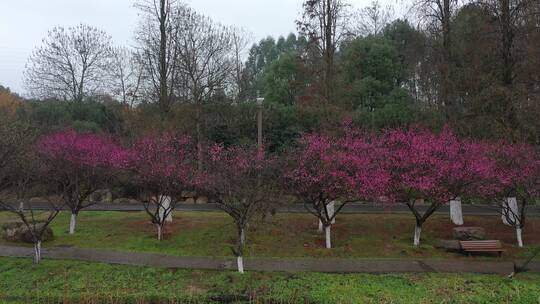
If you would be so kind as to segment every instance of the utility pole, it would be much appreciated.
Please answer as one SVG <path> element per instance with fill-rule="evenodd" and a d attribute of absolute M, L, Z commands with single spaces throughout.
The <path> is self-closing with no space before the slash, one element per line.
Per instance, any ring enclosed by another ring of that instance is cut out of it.
<path fill-rule="evenodd" d="M 256 101 L 258 110 L 257 117 L 257 128 L 258 132 L 257 141 L 259 151 L 262 151 L 263 140 L 262 135 L 262 126 L 263 120 L 262 115 L 262 111 L 264 99 L 265 98 L 257 97 Z"/>

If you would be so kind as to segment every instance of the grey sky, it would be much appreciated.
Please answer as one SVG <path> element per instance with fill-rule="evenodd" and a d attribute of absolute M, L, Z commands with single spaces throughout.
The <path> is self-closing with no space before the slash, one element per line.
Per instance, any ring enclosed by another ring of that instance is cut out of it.
<path fill-rule="evenodd" d="M 33 48 L 39 45 L 41 41 L 46 35 L 48 30 L 55 26 L 62 26 L 69 27 L 82 22 L 105 30 L 117 44 L 131 45 L 134 30 L 137 24 L 138 12 L 133 6 L 134 0 L 0 0 L 0 84 L 10 87 L 14 91 L 23 93 L 22 82 L 22 74 L 27 59 Z M 302 0 L 188 0 L 187 2 L 198 11 L 224 24 L 242 27 L 252 32 L 256 40 L 269 36 L 285 35 L 295 30 L 295 21 L 300 15 Z M 352 0 L 349 2 L 358 8 L 368 5 L 372 0 Z M 397 0 L 379 0 L 384 4 L 395 4 Z"/>

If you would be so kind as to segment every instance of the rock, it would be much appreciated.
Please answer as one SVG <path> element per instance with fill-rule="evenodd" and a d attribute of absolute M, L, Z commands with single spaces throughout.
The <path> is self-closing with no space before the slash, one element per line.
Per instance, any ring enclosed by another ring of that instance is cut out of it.
<path fill-rule="evenodd" d="M 21 240 L 21 228 L 23 225 L 23 223 L 17 222 L 13 222 L 11 223 L 7 223 L 2 225 L 2 238 L 7 241 L 15 242 Z"/>
<path fill-rule="evenodd" d="M 46 198 L 38 197 L 33 197 L 28 200 L 29 203 L 40 203 L 47 202 L 47 199 Z"/>
<path fill-rule="evenodd" d="M 455 239 L 463 241 L 472 240 L 484 240 L 486 235 L 485 231 L 483 228 L 479 227 L 455 227 L 457 228 L 453 228 L 453 235 Z"/>
<path fill-rule="evenodd" d="M 183 203 L 186 204 L 195 204 L 195 199 L 193 198 L 188 198 L 186 199 L 185 199 Z"/>
<path fill-rule="evenodd" d="M 113 199 L 112 204 L 127 205 L 132 205 L 140 203 L 136 200 L 128 198 L 118 198 L 114 200 Z"/>
<path fill-rule="evenodd" d="M 106 189 L 102 189 L 96 191 L 89 196 L 88 200 L 91 202 L 110 203 L 113 201 L 112 196 L 113 198 L 112 193 L 110 190 Z"/>
<path fill-rule="evenodd" d="M 435 248 L 439 249 L 443 249 L 449 251 L 459 251 L 462 249 L 458 240 L 436 240 L 434 246 Z"/>
<path fill-rule="evenodd" d="M 2 226 L 2 238 L 8 241 L 16 242 L 21 241 L 28 243 L 33 243 L 32 233 L 23 223 L 19 222 L 12 223 L 7 223 Z M 44 242 L 52 240 L 54 236 L 52 229 L 49 227 L 47 227 L 44 232 L 42 236 L 42 241 Z M 41 230 L 46 223 L 36 223 L 36 230 Z"/>
<path fill-rule="evenodd" d="M 208 198 L 203 196 L 199 196 L 198 198 L 197 196 L 197 200 L 196 198 L 195 204 L 207 204 L 208 202 Z"/>
<path fill-rule="evenodd" d="M 191 198 L 195 198 L 197 196 L 196 192 L 192 191 L 184 191 L 181 193 L 181 197 L 186 200 L 186 199 Z"/>

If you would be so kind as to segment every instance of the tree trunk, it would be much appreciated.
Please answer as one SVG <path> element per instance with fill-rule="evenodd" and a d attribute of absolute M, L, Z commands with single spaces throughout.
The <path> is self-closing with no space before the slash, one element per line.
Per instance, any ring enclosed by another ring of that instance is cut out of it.
<path fill-rule="evenodd" d="M 70 220 L 69 233 L 70 235 L 74 235 L 75 233 L 77 217 L 77 214 L 72 212 Z"/>
<path fill-rule="evenodd" d="M 163 238 L 163 230 L 161 225 L 157 224 L 156 223 L 157 233 L 157 237 L 158 241 L 161 241 Z"/>
<path fill-rule="evenodd" d="M 202 112 L 202 107 L 203 106 L 198 103 L 196 106 L 196 127 L 197 149 L 197 168 L 200 173 L 203 169 L 203 156 L 202 135 L 202 128 L 201 124 Z"/>
<path fill-rule="evenodd" d="M 323 231 L 323 224 L 321 220 L 319 218 L 318 225 L 318 232 L 322 233 Z"/>
<path fill-rule="evenodd" d="M 33 260 L 34 264 L 39 264 L 41 261 L 41 241 L 38 241 L 34 243 L 34 258 Z"/>
<path fill-rule="evenodd" d="M 240 240 L 241 246 L 244 246 L 245 244 L 245 232 L 243 228 L 241 229 L 240 230 Z"/>
<path fill-rule="evenodd" d="M 331 225 L 329 225 L 325 227 L 325 235 L 326 247 L 327 249 L 331 249 L 332 248 L 331 243 Z"/>
<path fill-rule="evenodd" d="M 237 262 L 238 272 L 243 274 L 244 273 L 244 269 L 243 258 L 242 256 L 237 256 Z"/>
<path fill-rule="evenodd" d="M 161 0 L 160 3 L 159 21 L 160 25 L 160 38 L 159 61 L 159 103 L 161 110 L 162 117 L 169 112 L 169 103 L 167 83 L 168 70 L 167 61 L 167 29 L 168 9 L 166 6 L 166 0 Z"/>
<path fill-rule="evenodd" d="M 334 216 L 335 212 L 335 201 L 331 201 L 328 205 L 327 209 L 328 211 L 328 215 L 331 219 L 332 218 L 331 224 L 335 224 L 336 222 L 336 220 Z"/>
<path fill-rule="evenodd" d="M 414 246 L 418 246 L 420 245 L 420 241 L 422 229 L 422 227 L 420 223 L 417 223 L 415 227 L 414 240 Z"/>
<path fill-rule="evenodd" d="M 519 248 L 523 248 L 524 244 L 523 246 L 522 233 L 522 228 L 516 228 L 516 234 Z"/>

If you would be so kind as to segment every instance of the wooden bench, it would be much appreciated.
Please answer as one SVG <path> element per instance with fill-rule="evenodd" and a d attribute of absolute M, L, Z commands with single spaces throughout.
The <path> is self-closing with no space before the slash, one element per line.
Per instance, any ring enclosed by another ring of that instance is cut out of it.
<path fill-rule="evenodd" d="M 498 240 L 487 240 L 483 241 L 460 241 L 460 245 L 463 251 L 468 253 L 475 252 L 497 252 L 500 257 L 505 250 L 502 247 L 502 243 Z"/>

